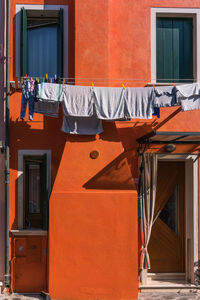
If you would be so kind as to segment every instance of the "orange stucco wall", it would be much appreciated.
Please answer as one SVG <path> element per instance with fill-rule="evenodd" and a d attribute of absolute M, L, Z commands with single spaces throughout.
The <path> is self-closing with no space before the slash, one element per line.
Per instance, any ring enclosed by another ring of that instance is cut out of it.
<path fill-rule="evenodd" d="M 58 119 L 45 117 L 35 114 L 33 122 L 29 122 L 27 115 L 24 123 L 19 119 L 21 99 L 21 92 L 13 90 L 10 101 L 11 110 L 10 119 L 11 154 L 10 161 L 10 229 L 17 229 L 17 157 L 19 149 L 50 149 L 52 153 L 52 191 L 50 199 L 49 229 L 48 270 L 47 283 L 51 298 L 68 299 L 132 299 L 137 298 L 138 290 L 138 239 L 137 198 L 136 185 L 138 177 L 137 143 L 135 139 L 156 128 L 165 131 L 198 131 L 200 127 L 199 111 L 182 113 L 176 108 L 161 109 L 161 118 L 157 119 L 114 123 L 108 122 L 103 123 L 104 133 L 95 137 L 91 136 L 69 136 L 60 131 L 62 120 L 62 111 Z M 76 79 L 76 84 L 88 84 L 117 86 L 122 83 L 126 84 L 126 80 L 116 82 L 116 78 L 146 79 L 139 85 L 146 85 L 150 80 L 150 7 L 200 7 L 199 1 L 184 0 L 180 1 L 166 1 L 98 0 L 70 0 L 29 0 L 29 4 L 69 4 L 69 77 L 76 78 L 91 78 L 83 81 Z M 15 29 L 14 20 L 16 4 L 28 2 L 24 0 L 12 0 L 11 35 L 11 79 L 15 79 L 15 48 L 14 39 Z M 194 146 L 178 146 L 177 152 L 194 151 Z M 90 153 L 93 149 L 99 151 L 99 156 L 96 160 L 90 159 Z M 163 151 L 162 147 L 156 147 L 151 151 Z M 103 82 L 94 78 L 104 78 Z"/>

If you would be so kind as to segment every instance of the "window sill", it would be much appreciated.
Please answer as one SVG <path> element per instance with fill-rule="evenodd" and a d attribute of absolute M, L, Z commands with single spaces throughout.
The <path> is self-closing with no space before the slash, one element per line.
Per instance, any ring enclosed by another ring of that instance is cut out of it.
<path fill-rule="evenodd" d="M 29 236 L 45 236 L 47 235 L 47 231 L 45 230 L 36 230 L 38 229 L 34 230 L 23 229 L 21 230 L 11 230 L 10 232 L 15 236 L 26 236 L 24 235 Z"/>

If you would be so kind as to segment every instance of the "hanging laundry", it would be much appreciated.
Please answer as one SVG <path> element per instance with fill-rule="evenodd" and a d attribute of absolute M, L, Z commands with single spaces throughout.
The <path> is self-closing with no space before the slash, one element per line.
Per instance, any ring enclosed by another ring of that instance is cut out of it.
<path fill-rule="evenodd" d="M 66 133 L 72 134 L 83 135 L 94 135 L 102 133 L 103 131 L 101 120 L 97 119 L 93 117 L 69 117 L 63 116 L 63 124 L 61 130 Z"/>
<path fill-rule="evenodd" d="M 64 85 L 62 91 L 62 98 L 61 98 L 63 102 L 63 111 L 65 116 L 84 117 L 88 117 L 92 116 L 94 112 L 93 109 L 93 103 L 94 103 L 92 87 L 84 86 L 80 86 Z"/>
<path fill-rule="evenodd" d="M 154 103 L 153 102 L 154 107 L 165 107 L 174 106 L 178 105 L 178 101 L 176 95 L 176 87 L 172 86 L 163 86 L 161 87 L 155 87 L 154 92 L 155 92 L 155 96 Z"/>
<path fill-rule="evenodd" d="M 62 90 L 62 86 L 61 84 L 49 83 L 45 82 L 45 83 L 38 84 L 37 89 L 37 94 L 34 109 L 35 112 L 38 113 L 48 116 L 53 117 L 58 117 L 59 112 L 59 108 Z"/>
<path fill-rule="evenodd" d="M 40 99 L 52 101 L 59 101 L 61 100 L 62 86 L 61 84 L 57 84 L 53 83 L 44 82 L 38 85 L 38 93 L 37 97 Z"/>
<path fill-rule="evenodd" d="M 151 119 L 154 112 L 153 106 L 154 94 L 154 90 L 152 87 L 148 87 L 142 88 L 143 87 L 139 88 L 126 88 L 125 93 L 125 113 L 126 117 L 130 118 L 147 119 Z"/>
<path fill-rule="evenodd" d="M 59 111 L 59 102 L 57 101 L 53 101 L 43 100 L 39 99 L 34 105 L 34 112 L 37 113 L 43 114 L 43 115 L 51 117 L 58 117 Z"/>
<path fill-rule="evenodd" d="M 34 81 L 30 80 L 26 80 L 23 85 L 22 90 L 21 110 L 20 114 L 20 118 L 23 120 L 24 120 L 26 111 L 27 103 L 28 101 L 29 105 L 29 120 L 33 120 L 34 106 Z"/>
<path fill-rule="evenodd" d="M 196 83 L 192 84 L 184 85 L 177 86 L 177 97 L 179 102 L 180 102 L 182 109 L 182 111 L 187 111 L 191 110 L 200 109 L 200 84 Z"/>
<path fill-rule="evenodd" d="M 158 107 L 154 107 L 154 111 L 152 115 L 155 116 L 157 116 L 157 118 L 160 118 L 160 108 Z"/>
<path fill-rule="evenodd" d="M 94 101 L 95 113 L 97 117 L 97 118 L 101 119 L 110 120 L 123 119 L 125 118 L 124 109 L 124 92 L 125 92 L 124 88 L 101 87 L 95 87 L 93 88 L 94 94 Z"/>

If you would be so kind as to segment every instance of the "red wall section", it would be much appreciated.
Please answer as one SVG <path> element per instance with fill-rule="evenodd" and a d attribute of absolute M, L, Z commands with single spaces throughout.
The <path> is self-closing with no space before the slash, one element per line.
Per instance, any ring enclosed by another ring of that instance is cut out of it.
<path fill-rule="evenodd" d="M 137 298 L 137 279 L 138 275 L 137 256 L 137 196 L 135 192 L 125 193 L 117 191 L 113 192 L 102 191 L 97 193 L 93 192 L 89 193 L 52 193 L 50 201 L 50 239 L 49 290 L 52 298 L 66 299 L 111 299 L 115 300 L 120 299 L 132 299 Z"/>
<path fill-rule="evenodd" d="M 75 20 L 76 18 L 75 27 L 75 70 L 76 78 L 90 78 L 90 80 L 76 80 L 76 83 L 84 85 L 91 84 L 92 81 L 95 81 L 95 78 L 108 78 L 109 62 L 109 1 L 105 0 L 89 0 L 85 1 L 79 0 L 75 0 Z"/>

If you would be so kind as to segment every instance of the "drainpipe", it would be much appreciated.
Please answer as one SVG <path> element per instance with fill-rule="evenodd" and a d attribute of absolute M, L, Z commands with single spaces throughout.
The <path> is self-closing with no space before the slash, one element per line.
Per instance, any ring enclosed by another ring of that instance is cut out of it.
<path fill-rule="evenodd" d="M 5 273 L 4 277 L 5 289 L 7 291 L 9 291 L 10 285 L 9 264 L 9 172 L 9 125 L 10 95 L 10 0 L 6 0 L 6 96 L 5 129 Z"/>

